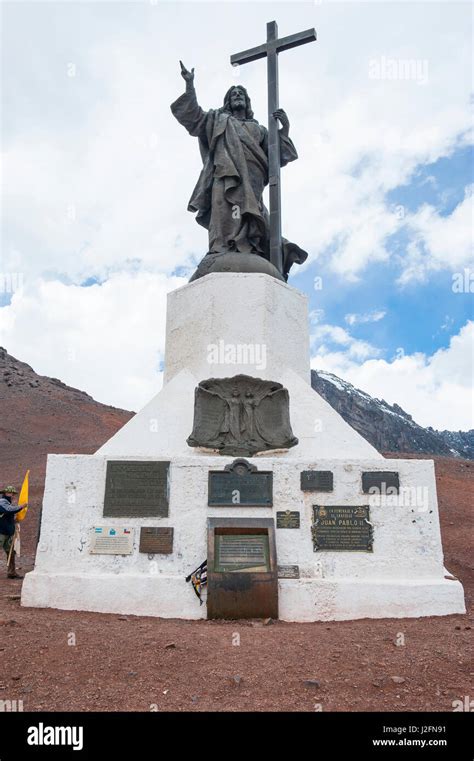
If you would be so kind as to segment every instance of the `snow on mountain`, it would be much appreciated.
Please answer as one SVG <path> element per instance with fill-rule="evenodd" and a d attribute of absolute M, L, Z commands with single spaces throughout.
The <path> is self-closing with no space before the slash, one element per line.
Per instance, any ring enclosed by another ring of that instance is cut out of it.
<path fill-rule="evenodd" d="M 437 431 L 430 427 L 426 428 L 419 425 L 397 404 L 390 405 L 384 400 L 377 399 L 358 389 L 348 382 L 330 373 L 312 370 L 311 385 L 348 423 L 381 452 L 393 452 L 414 453 L 462 457 L 474 460 L 474 431 Z"/>

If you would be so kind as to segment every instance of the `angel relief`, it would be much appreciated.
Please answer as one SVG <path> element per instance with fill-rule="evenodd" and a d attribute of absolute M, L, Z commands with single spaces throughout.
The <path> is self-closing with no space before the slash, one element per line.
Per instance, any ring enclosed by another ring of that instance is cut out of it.
<path fill-rule="evenodd" d="M 292 432 L 289 415 L 289 393 L 281 384 L 244 375 L 238 375 L 232 378 L 211 379 L 200 382 L 195 392 L 194 423 L 193 430 L 187 441 L 189 446 L 217 449 L 220 454 L 251 456 L 257 452 L 276 449 L 286 449 L 296 445 L 299 441 Z"/>

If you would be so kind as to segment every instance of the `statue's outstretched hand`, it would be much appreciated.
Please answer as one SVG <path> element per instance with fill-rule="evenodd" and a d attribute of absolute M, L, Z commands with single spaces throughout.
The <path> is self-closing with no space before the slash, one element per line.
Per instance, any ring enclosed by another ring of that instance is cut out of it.
<path fill-rule="evenodd" d="M 181 60 L 178 62 L 180 63 L 181 71 L 181 75 L 186 82 L 188 83 L 188 82 L 192 83 L 194 79 L 194 66 L 189 72 L 183 64 Z"/>

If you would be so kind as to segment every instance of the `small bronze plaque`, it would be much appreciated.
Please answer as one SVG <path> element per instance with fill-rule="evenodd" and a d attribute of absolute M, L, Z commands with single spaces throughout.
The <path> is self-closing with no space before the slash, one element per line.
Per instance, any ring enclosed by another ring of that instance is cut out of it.
<path fill-rule="evenodd" d="M 362 487 L 363 493 L 378 494 L 398 494 L 400 486 L 399 477 L 399 473 L 397 472 L 371 471 L 373 472 L 362 472 Z"/>
<path fill-rule="evenodd" d="M 271 507 L 273 502 L 273 473 L 269 471 L 258 471 L 256 466 L 252 465 L 244 459 L 239 459 L 225 467 L 224 471 L 210 471 L 208 487 L 208 505 L 221 507 L 230 506 L 254 506 Z"/>
<path fill-rule="evenodd" d="M 277 521 L 277 528 L 284 529 L 300 529 L 300 513 L 297 511 L 292 511 L 288 510 L 286 511 L 279 511 L 276 513 Z"/>
<path fill-rule="evenodd" d="M 159 461 L 120 461 L 107 461 L 106 483 L 103 515 L 107 517 L 167 517 L 169 502 L 169 462 Z"/>
<path fill-rule="evenodd" d="M 171 554 L 173 551 L 173 537 L 174 531 L 173 527 L 142 527 L 140 533 L 140 542 L 139 549 L 140 553 L 153 554 Z"/>
<path fill-rule="evenodd" d="M 313 506 L 313 516 L 314 520 L 312 531 L 314 551 L 328 550 L 335 551 L 358 551 L 373 552 L 373 528 L 369 520 L 369 506 Z"/>
<path fill-rule="evenodd" d="M 285 579 L 300 579 L 299 569 L 299 565 L 278 565 L 278 578 Z"/>
<path fill-rule="evenodd" d="M 306 491 L 315 491 L 328 492 L 333 491 L 333 475 L 332 471 L 324 471 L 308 470 L 301 472 L 301 490 Z"/>

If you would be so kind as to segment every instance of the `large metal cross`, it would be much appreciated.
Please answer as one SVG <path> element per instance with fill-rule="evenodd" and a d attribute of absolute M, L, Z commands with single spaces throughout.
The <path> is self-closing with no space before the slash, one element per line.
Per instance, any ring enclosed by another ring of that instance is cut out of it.
<path fill-rule="evenodd" d="M 270 221 L 270 260 L 281 274 L 283 270 L 281 234 L 281 202 L 280 179 L 280 150 L 278 120 L 273 116 L 273 112 L 279 108 L 278 73 L 278 53 L 285 50 L 316 40 L 316 33 L 314 28 L 278 39 L 278 29 L 276 21 L 267 22 L 267 42 L 251 49 L 232 55 L 230 61 L 233 66 L 251 62 L 266 57 L 267 61 L 268 111 L 268 145 L 269 179 Z"/>

